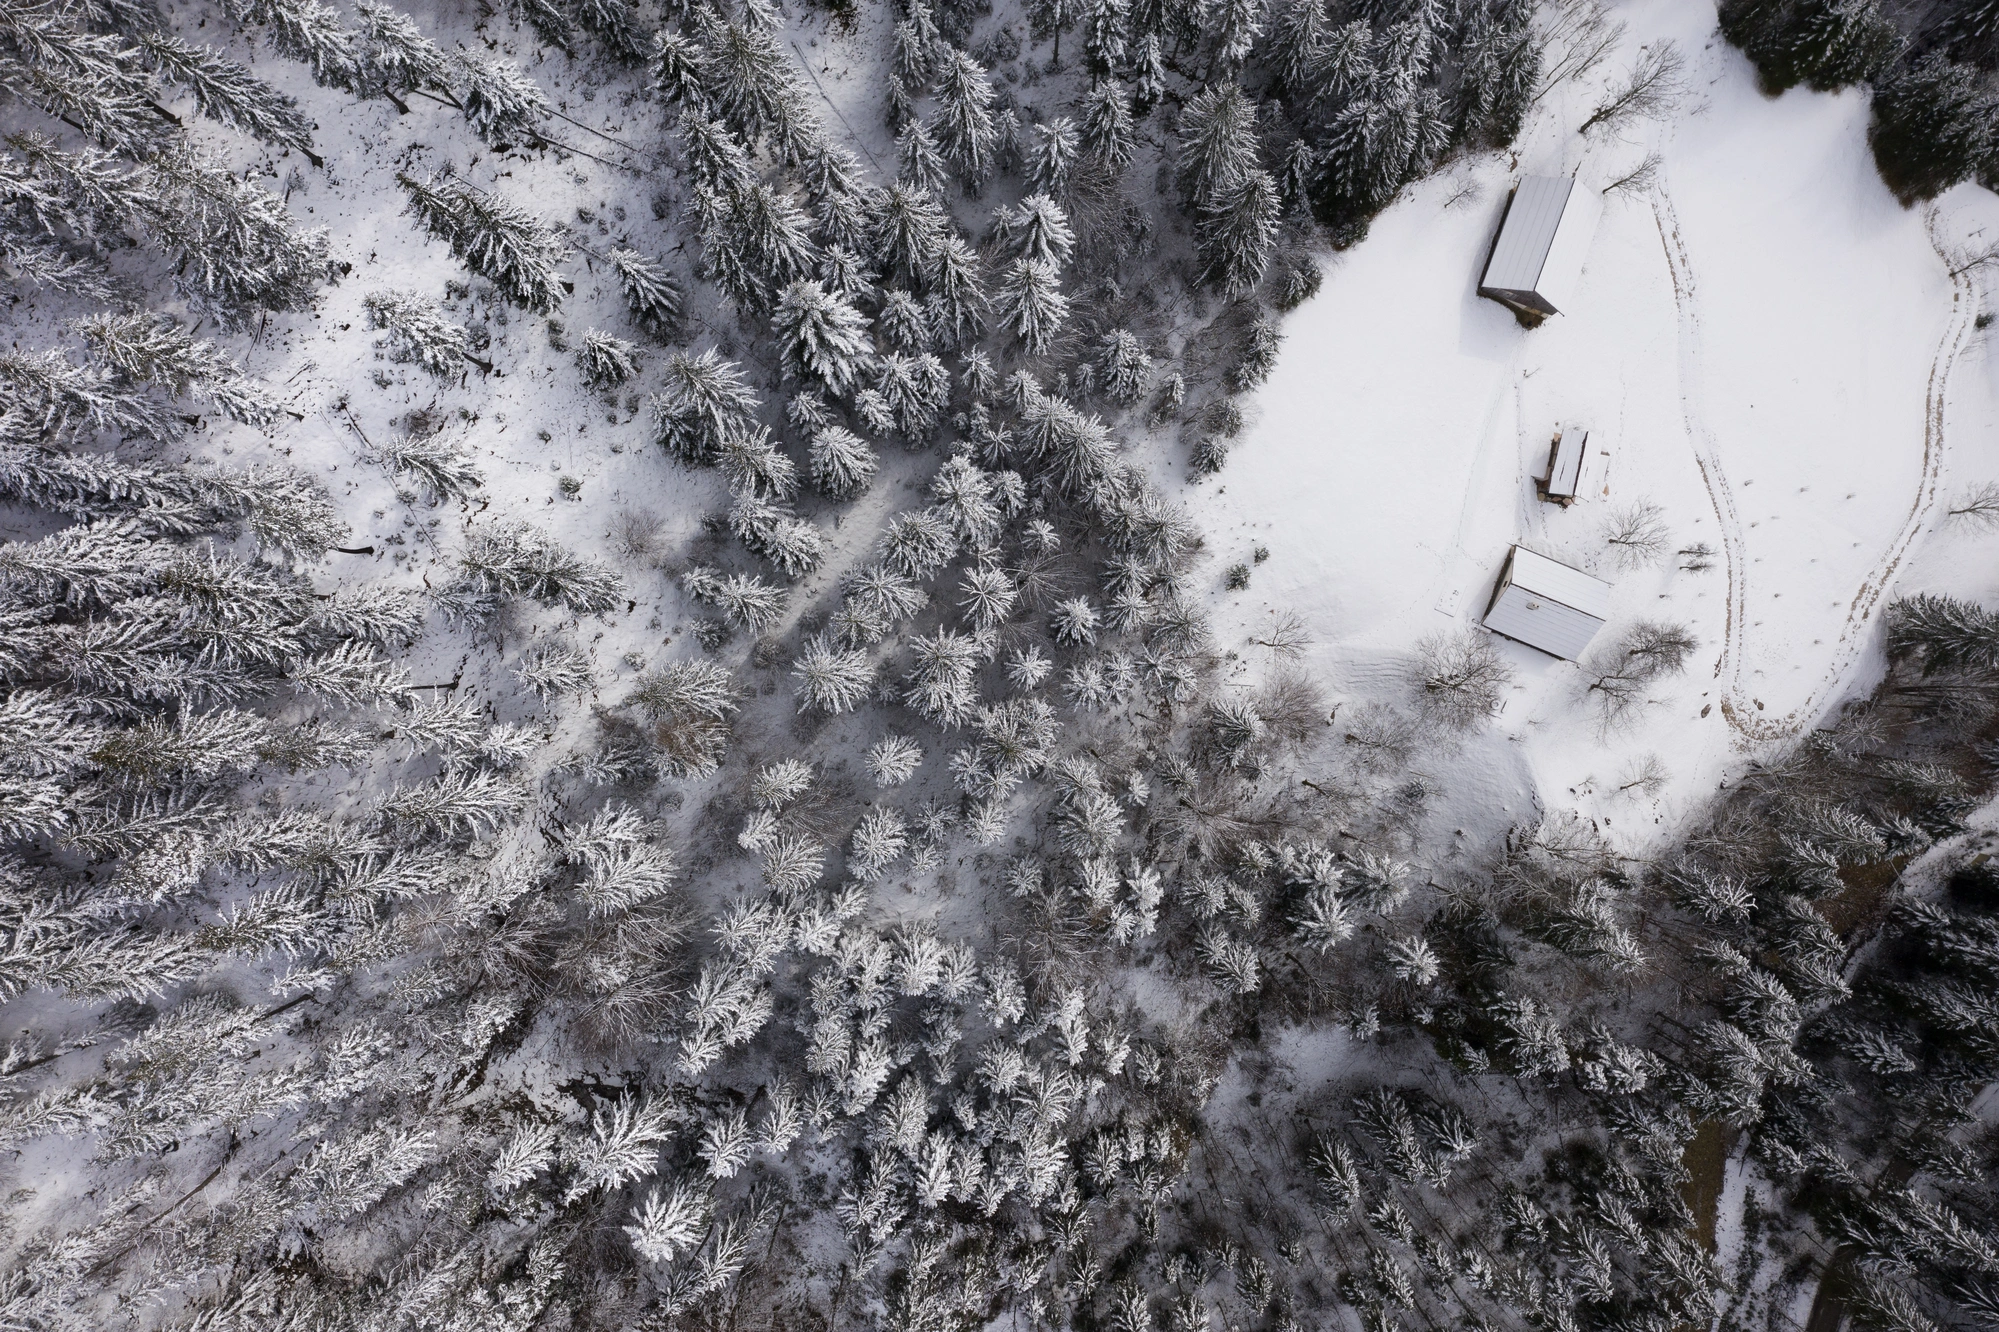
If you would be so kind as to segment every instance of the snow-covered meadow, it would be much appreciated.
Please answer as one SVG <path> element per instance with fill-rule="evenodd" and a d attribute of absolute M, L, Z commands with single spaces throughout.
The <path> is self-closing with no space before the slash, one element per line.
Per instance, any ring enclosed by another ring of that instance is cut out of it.
<path fill-rule="evenodd" d="M 1535 808 L 1577 808 L 1632 852 L 1657 845 L 1747 765 L 1772 756 L 1879 677 L 1878 616 L 1899 588 L 1989 597 L 1999 586 L 1986 529 L 1948 520 L 1950 497 L 1999 476 L 1999 411 L 1989 337 L 1974 321 L 1991 301 L 1985 270 L 1951 273 L 1999 233 L 1999 199 L 1966 184 L 1928 207 L 1902 208 L 1882 184 L 1867 153 L 1864 93 L 1760 95 L 1747 60 L 1716 37 L 1706 7 L 1668 2 L 1619 6 L 1628 45 L 1673 40 L 1688 54 L 1687 95 L 1668 121 L 1619 137 L 1574 136 L 1595 89 L 1559 88 L 1512 155 L 1476 160 L 1407 190 L 1356 249 L 1331 258 L 1323 292 L 1287 320 L 1284 352 L 1226 472 L 1199 485 L 1193 506 L 1223 562 L 1270 550 L 1248 593 L 1214 600 L 1225 641 L 1243 643 L 1286 612 L 1303 616 L 1315 640 L 1309 662 L 1352 700 L 1395 696 L 1408 653 L 1422 636 L 1479 622 L 1508 548 L 1516 542 L 1597 572 L 1616 586 L 1608 638 L 1634 618 L 1665 618 L 1689 624 L 1703 644 L 1694 666 L 1608 734 L 1595 725 L 1579 668 L 1513 643 L 1503 649 L 1520 672 L 1491 741 L 1430 762 L 1450 805 L 1438 817 L 1487 835 L 1529 821 Z M 1656 185 L 1607 199 L 1574 309 L 1530 331 L 1474 289 L 1514 176 L 1570 174 L 1601 188 L 1657 148 Z M 1584 498 L 1567 509 L 1536 499 L 1552 433 L 1565 422 L 1591 429 Z M 1655 503 L 1671 537 L 1660 560 L 1621 567 L 1602 538 L 1611 511 Z M 1671 779 L 1654 793 L 1623 789 L 1649 754 L 1659 756 Z M 1685 572 L 1682 551 L 1705 544 L 1712 568 Z"/>

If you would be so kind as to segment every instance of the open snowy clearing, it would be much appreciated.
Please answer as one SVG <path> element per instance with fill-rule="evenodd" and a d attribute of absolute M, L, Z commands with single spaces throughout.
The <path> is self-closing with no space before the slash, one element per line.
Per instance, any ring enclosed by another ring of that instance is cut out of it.
<path fill-rule="evenodd" d="M 1285 351 L 1225 472 L 1203 492 L 1195 513 L 1222 562 L 1268 547 L 1250 594 L 1217 600 L 1223 641 L 1240 643 L 1286 612 L 1302 615 L 1314 638 L 1309 667 L 1356 699 L 1397 695 L 1400 663 L 1424 635 L 1478 623 L 1510 544 L 1520 542 L 1614 581 L 1612 634 L 1639 617 L 1687 622 L 1703 644 L 1696 666 L 1607 739 L 1590 717 L 1577 667 L 1507 642 L 1519 678 L 1492 741 L 1476 754 L 1446 759 L 1455 822 L 1490 834 L 1527 818 L 1531 806 L 1580 808 L 1633 850 L 1664 831 L 1746 762 L 1800 733 L 1867 678 L 1877 616 L 1933 541 L 1920 584 L 1989 596 L 1991 576 L 1945 565 L 1977 535 L 1943 523 L 1950 493 L 1999 472 L 1990 365 L 1972 276 L 1952 278 L 1947 257 L 1999 222 L 1999 199 L 1965 186 L 1931 209 L 1903 210 L 1880 182 L 1866 149 L 1867 102 L 1861 94 L 1760 96 L 1746 60 L 1715 37 L 1704 5 L 1625 6 L 1628 45 L 1671 38 L 1687 53 L 1691 95 L 1656 139 L 1664 166 L 1650 192 L 1612 196 L 1591 248 L 1575 309 L 1531 332 L 1474 290 L 1516 166 L 1493 158 L 1412 189 L 1353 251 L 1333 257 L 1323 292 L 1287 320 Z M 1518 155 L 1518 171 L 1609 181 L 1631 169 L 1645 144 L 1577 140 L 1563 129 L 1585 117 L 1590 89 L 1568 91 L 1579 106 L 1538 116 Z M 1673 549 L 1709 546 L 1714 567 L 1687 573 L 1674 556 L 1633 571 L 1609 559 L 1601 530 L 1608 512 L 1648 500 L 1662 507 Z M 1535 498 L 1553 430 L 1568 421 L 1591 429 L 1584 499 L 1566 510 Z M 1656 801 L 1618 790 L 1641 755 L 1657 753 L 1673 778 Z"/>

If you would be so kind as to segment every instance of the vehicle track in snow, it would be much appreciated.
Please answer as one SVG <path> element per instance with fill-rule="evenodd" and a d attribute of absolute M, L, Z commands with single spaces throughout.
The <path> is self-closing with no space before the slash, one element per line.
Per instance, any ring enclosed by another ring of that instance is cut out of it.
<path fill-rule="evenodd" d="M 1963 275 L 1952 273 L 1953 312 L 1930 365 L 1926 390 L 1922 463 L 1918 485 L 1900 527 L 1850 599 L 1825 671 L 1806 699 L 1784 714 L 1770 715 L 1744 685 L 1749 578 L 1746 547 L 1737 505 L 1704 410 L 1704 367 L 1696 279 L 1669 192 L 1662 183 L 1649 193 L 1676 299 L 1682 408 L 1688 436 L 1720 527 L 1727 582 L 1727 599 L 1722 650 L 1714 672 L 1723 692 L 1719 704 L 1729 725 L 1744 743 L 1774 742 L 1794 736 L 1817 716 L 1859 655 L 1870 622 L 1900 565 L 1940 499 L 1949 376 L 1975 317 L 1970 284 Z M 1948 271 L 1950 264 L 1936 231 L 1933 211 L 1927 225 L 1930 242 Z"/>

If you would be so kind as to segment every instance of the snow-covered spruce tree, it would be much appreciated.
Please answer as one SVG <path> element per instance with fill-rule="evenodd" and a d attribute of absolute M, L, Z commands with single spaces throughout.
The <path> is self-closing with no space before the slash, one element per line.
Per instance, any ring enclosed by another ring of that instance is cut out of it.
<path fill-rule="evenodd" d="M 459 557 L 460 577 L 435 593 L 439 603 L 455 614 L 478 619 L 492 614 L 503 597 L 522 597 L 548 604 L 559 604 L 579 614 L 600 614 L 613 610 L 624 595 L 623 579 L 607 566 L 578 556 L 558 545 L 545 533 L 525 523 L 508 523 L 477 529 L 468 534 L 464 550 Z"/>
<path fill-rule="evenodd" d="M 755 413 L 761 404 L 736 364 L 723 360 L 712 347 L 696 355 L 676 352 L 668 361 L 663 389 L 650 403 L 657 437 L 669 455 L 686 464 L 703 465 L 714 462 L 728 443 L 755 430 Z"/>
<path fill-rule="evenodd" d="M 536 313 L 546 313 L 559 304 L 566 287 L 560 268 L 571 252 L 554 228 L 453 174 L 420 180 L 406 173 L 398 173 L 397 180 L 409 197 L 418 220 L 433 235 L 447 242 L 453 254 L 471 271 L 491 281 L 509 301 Z"/>
<path fill-rule="evenodd" d="M 849 396 L 861 383 L 872 357 L 872 344 L 867 334 L 868 321 L 850 301 L 831 293 L 817 282 L 803 279 L 787 287 L 772 316 L 772 325 L 778 334 L 783 355 L 795 376 L 816 381 L 837 398 Z"/>
<path fill-rule="evenodd" d="M 683 306 L 684 294 L 678 281 L 662 263 L 631 249 L 619 248 L 611 251 L 606 259 L 618 277 L 621 291 L 634 322 L 654 337 L 668 337 L 678 326 Z"/>
<path fill-rule="evenodd" d="M 384 291 L 369 293 L 363 303 L 372 326 L 387 332 L 391 353 L 394 358 L 413 361 L 430 374 L 442 376 L 456 373 L 470 354 L 470 338 L 464 327 L 451 321 L 437 303 L 410 292 Z"/>

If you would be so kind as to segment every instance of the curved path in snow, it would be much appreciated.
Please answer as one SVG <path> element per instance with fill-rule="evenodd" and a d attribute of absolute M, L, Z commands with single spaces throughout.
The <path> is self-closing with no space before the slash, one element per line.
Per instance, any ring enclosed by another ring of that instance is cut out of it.
<path fill-rule="evenodd" d="M 1949 376 L 1975 317 L 1970 284 L 1962 274 L 1952 274 L 1953 314 L 1931 362 L 1926 393 L 1922 464 L 1919 482 L 1903 523 L 1851 598 L 1823 676 L 1804 701 L 1783 715 L 1767 715 L 1744 686 L 1749 562 L 1735 496 L 1724 470 L 1703 408 L 1703 360 L 1696 280 L 1669 192 L 1662 183 L 1651 190 L 1650 199 L 1672 282 L 1678 317 L 1678 349 L 1683 415 L 1695 458 L 1720 526 L 1727 580 L 1727 599 L 1722 653 L 1714 673 L 1722 683 L 1721 711 L 1733 730 L 1746 742 L 1771 742 L 1794 736 L 1816 718 L 1853 663 L 1865 639 L 1865 629 L 1940 497 Z M 1931 217 L 1929 235 L 1940 259 L 1950 266 Z"/>

